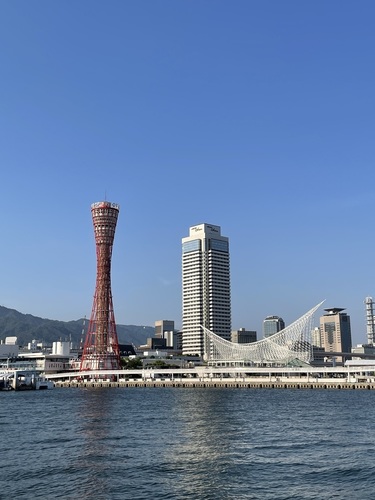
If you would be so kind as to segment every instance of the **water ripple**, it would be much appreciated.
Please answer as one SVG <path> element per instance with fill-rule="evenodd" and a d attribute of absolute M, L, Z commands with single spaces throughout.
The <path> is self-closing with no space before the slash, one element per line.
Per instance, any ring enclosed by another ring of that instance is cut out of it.
<path fill-rule="evenodd" d="M 371 391 L 264 391 L 260 390 L 144 388 L 125 390 L 82 390 L 74 388 L 42 392 L 0 393 L 1 455 L 0 498 L 6 500 L 54 499 L 117 500 L 171 499 L 176 500 L 308 500 L 323 499 L 357 500 L 375 498 L 374 470 L 375 440 L 372 431 L 371 410 L 374 396 Z"/>

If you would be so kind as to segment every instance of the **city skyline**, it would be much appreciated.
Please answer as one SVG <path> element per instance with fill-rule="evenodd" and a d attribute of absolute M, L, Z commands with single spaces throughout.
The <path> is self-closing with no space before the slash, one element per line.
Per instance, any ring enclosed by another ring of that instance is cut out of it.
<path fill-rule="evenodd" d="M 66 321 L 90 316 L 95 280 L 95 256 L 89 207 L 94 199 L 115 199 L 123 209 L 117 228 L 112 263 L 112 292 L 117 324 L 153 325 L 159 318 L 170 318 L 181 328 L 181 240 L 189 227 L 206 222 L 219 225 L 230 241 L 232 329 L 262 330 L 262 321 L 269 315 L 280 315 L 287 325 L 324 298 L 326 307 L 344 307 L 351 318 L 353 344 L 367 342 L 365 297 L 375 296 L 375 281 L 372 267 L 371 218 L 375 197 L 373 93 L 375 72 L 372 62 L 374 4 L 366 0 L 355 6 L 350 1 L 314 2 L 224 2 L 159 1 L 102 3 L 95 0 L 73 4 L 21 1 L 1 5 L 2 110 L 1 115 L 2 229 L 0 305 L 37 316 Z"/>

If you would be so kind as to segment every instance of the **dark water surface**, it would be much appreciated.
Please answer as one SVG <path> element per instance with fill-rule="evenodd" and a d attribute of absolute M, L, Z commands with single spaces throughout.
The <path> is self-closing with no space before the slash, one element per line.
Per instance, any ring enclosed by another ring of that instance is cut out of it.
<path fill-rule="evenodd" d="M 213 499 L 274 499 L 347 499 L 356 500 L 375 499 L 375 391 L 230 389 L 142 388 L 79 389 L 72 388 L 48 391 L 0 392 L 0 499 L 132 499 Z"/>

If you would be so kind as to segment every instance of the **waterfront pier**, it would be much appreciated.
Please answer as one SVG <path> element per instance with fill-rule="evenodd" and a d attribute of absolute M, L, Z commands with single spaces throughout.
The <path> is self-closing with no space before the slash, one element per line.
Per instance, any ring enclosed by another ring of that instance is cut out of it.
<path fill-rule="evenodd" d="M 70 372 L 48 375 L 48 379 L 55 383 L 55 387 L 107 388 L 165 387 L 188 388 L 217 388 L 270 389 L 362 389 L 371 390 L 375 389 L 375 364 L 364 367 L 353 366 L 345 367 L 300 367 L 296 368 L 276 367 L 264 367 L 260 368 L 250 367 L 202 367 L 170 369 L 115 370 L 76 372 Z"/>
<path fill-rule="evenodd" d="M 136 380 L 129 381 L 121 380 L 117 382 L 105 381 L 93 381 L 55 382 L 55 387 L 98 388 L 108 387 L 119 388 L 153 387 L 154 388 L 168 387 L 185 388 L 212 388 L 273 389 L 342 389 L 346 390 L 357 389 L 375 390 L 375 383 L 355 382 L 350 383 L 344 382 L 306 382 L 300 383 L 288 381 L 289 382 L 271 382 L 273 383 L 246 380 L 242 381 L 228 380 L 224 381 L 220 380 L 216 381 L 184 380 L 179 381 L 175 380 L 159 380 L 155 381 L 147 380 L 146 381 Z"/>

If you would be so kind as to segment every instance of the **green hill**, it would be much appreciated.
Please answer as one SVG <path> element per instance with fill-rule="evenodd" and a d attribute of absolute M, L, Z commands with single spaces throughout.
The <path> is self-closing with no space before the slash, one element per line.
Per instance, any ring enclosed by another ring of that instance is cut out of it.
<path fill-rule="evenodd" d="M 41 318 L 28 314 L 23 314 L 15 310 L 0 306 L 0 340 L 5 340 L 5 337 L 16 336 L 20 346 L 25 346 L 34 339 L 49 344 L 55 341 L 62 340 L 71 340 L 76 347 L 80 343 L 83 331 L 86 333 L 88 325 L 88 320 L 81 319 L 67 322 L 60 321 Z M 148 326 L 124 325 L 117 325 L 117 331 L 119 343 L 139 345 L 145 344 L 148 337 L 154 336 L 154 327 Z"/>

